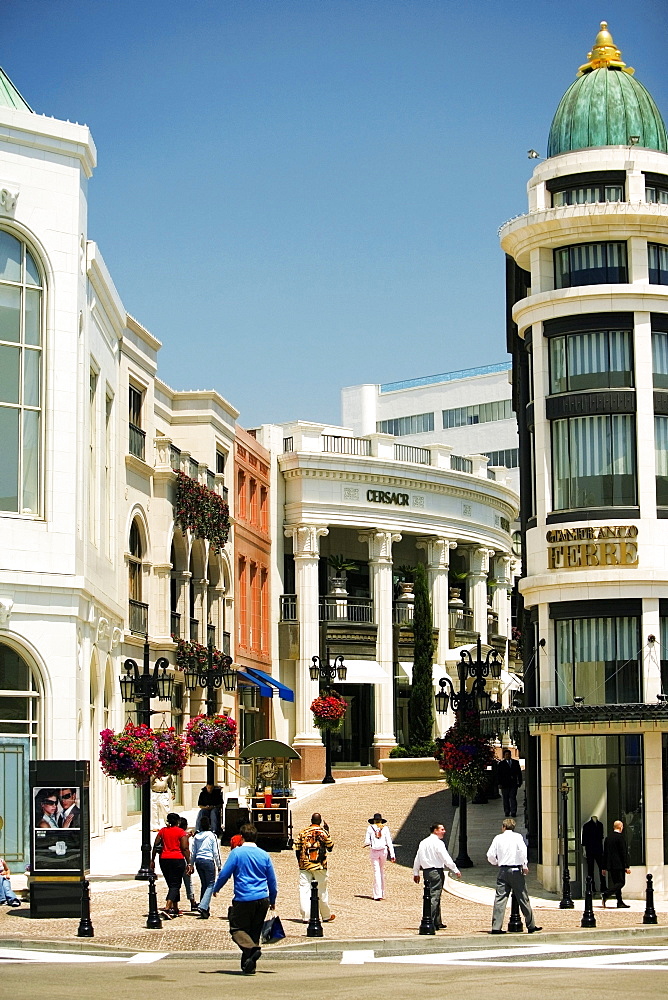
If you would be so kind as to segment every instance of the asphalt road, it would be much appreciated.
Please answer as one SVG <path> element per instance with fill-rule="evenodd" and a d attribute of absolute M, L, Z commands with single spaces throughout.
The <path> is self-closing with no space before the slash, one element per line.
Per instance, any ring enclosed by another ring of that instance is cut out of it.
<path fill-rule="evenodd" d="M 515 1000 L 535 1000 L 539 981 L 541 1000 L 591 1000 L 591 996 L 622 991 L 648 998 L 665 997 L 668 984 L 668 939 L 665 945 L 551 945 L 545 940 L 538 944 L 517 946 L 514 942 L 494 949 L 485 943 L 475 950 L 427 956 L 403 956 L 393 959 L 374 960 L 368 955 L 347 953 L 342 962 L 273 960 L 269 951 L 261 958 L 255 977 L 243 977 L 235 960 L 210 958 L 174 959 L 166 957 L 146 962 L 143 955 L 133 959 L 96 959 L 87 962 L 80 956 L 56 952 L 41 954 L 0 949 L 2 996 L 31 1000 L 112 997 L 116 1000 L 163 1000 L 167 994 L 217 996 L 242 994 L 253 1000 L 291 1000 L 315 996 L 319 999 L 355 1000 L 368 995 L 424 1000 L 425 996 L 446 994 L 450 1000 L 466 1000 L 487 994 L 502 995 L 507 989 Z"/>

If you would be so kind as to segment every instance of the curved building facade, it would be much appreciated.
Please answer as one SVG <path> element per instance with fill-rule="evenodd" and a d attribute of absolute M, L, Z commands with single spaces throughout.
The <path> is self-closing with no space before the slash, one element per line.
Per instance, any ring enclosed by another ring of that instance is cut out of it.
<path fill-rule="evenodd" d="M 615 819 L 623 819 L 631 853 L 630 895 L 641 895 L 649 872 L 659 893 L 668 890 L 668 713 L 665 694 L 668 690 L 668 268 L 668 160 L 665 125 L 650 96 L 630 74 L 604 23 L 587 62 L 559 106 L 550 135 L 550 156 L 538 164 L 528 185 L 528 213 L 502 227 L 501 244 L 507 256 L 508 298 L 513 315 L 509 327 L 519 428 L 523 540 L 523 594 L 527 684 L 526 707 L 505 714 L 504 725 L 524 736 L 533 803 L 527 820 L 545 886 L 558 890 L 565 843 L 575 894 L 582 892 L 587 871 L 582 845 L 582 825 L 595 815 L 609 832 Z"/>

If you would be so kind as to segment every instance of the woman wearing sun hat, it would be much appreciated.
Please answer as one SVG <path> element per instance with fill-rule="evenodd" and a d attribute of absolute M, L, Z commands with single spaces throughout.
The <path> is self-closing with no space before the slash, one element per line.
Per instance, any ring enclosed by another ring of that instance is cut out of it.
<path fill-rule="evenodd" d="M 375 813 L 373 817 L 369 819 L 365 839 L 364 847 L 370 847 L 370 857 L 374 875 L 373 894 L 374 900 L 382 900 L 385 895 L 384 866 L 387 858 L 394 863 L 396 859 L 391 836 L 385 820 L 380 813 Z"/>

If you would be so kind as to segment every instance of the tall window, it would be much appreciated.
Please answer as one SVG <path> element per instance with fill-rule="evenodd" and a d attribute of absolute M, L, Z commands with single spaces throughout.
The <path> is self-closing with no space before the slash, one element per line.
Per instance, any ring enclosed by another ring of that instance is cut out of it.
<path fill-rule="evenodd" d="M 668 246 L 658 244 L 648 243 L 648 256 L 649 278 L 650 283 L 668 285 Z"/>
<path fill-rule="evenodd" d="M 377 432 L 391 434 L 395 436 L 402 436 L 433 431 L 434 429 L 434 413 L 432 412 L 379 421 L 377 423 Z"/>
<path fill-rule="evenodd" d="M 607 243 L 587 243 L 554 250 L 555 278 L 555 288 L 561 288 L 606 283 L 624 283 L 628 281 L 626 242 L 611 242 Z"/>
<path fill-rule="evenodd" d="M 633 383 L 632 338 L 631 331 L 598 331 L 589 333 L 550 337 L 550 392 L 557 393 L 603 388 L 630 387 Z"/>
<path fill-rule="evenodd" d="M 655 415 L 655 466 L 657 506 L 668 507 L 668 416 Z"/>
<path fill-rule="evenodd" d="M 129 542 L 129 599 L 136 601 L 141 601 L 142 595 L 142 581 L 141 576 L 142 550 L 141 535 L 136 521 L 133 521 L 130 529 Z"/>
<path fill-rule="evenodd" d="M 247 513 L 246 477 L 245 473 L 241 470 L 239 470 L 237 476 L 237 506 L 236 513 L 239 518 L 246 519 Z"/>
<path fill-rule="evenodd" d="M 553 506 L 555 510 L 596 507 L 629 506 L 636 504 L 635 419 L 633 415 L 614 414 L 608 415 L 579 417 L 553 421 L 552 426 L 553 491 Z"/>
<path fill-rule="evenodd" d="M 89 538 L 94 545 L 97 541 L 97 449 L 97 396 L 98 374 L 92 367 L 89 373 L 89 451 L 88 459 L 89 463 L 88 476 L 88 516 Z"/>
<path fill-rule="evenodd" d="M 641 702 L 641 669 L 639 620 L 635 617 L 570 619 L 555 622 L 556 646 L 557 700 L 559 705 L 571 705 L 575 696 L 583 697 L 587 705 L 637 703 Z"/>
<path fill-rule="evenodd" d="M 18 652 L 6 645 L 0 642 L 0 736 L 11 736 L 16 735 L 30 737 L 31 756 L 35 756 L 37 746 L 39 707 L 39 695 L 33 674 L 28 664 Z M 9 806 L 3 814 L 7 817 L 10 811 Z"/>
<path fill-rule="evenodd" d="M 144 460 L 145 454 L 145 432 L 142 428 L 142 409 L 143 395 L 141 391 L 130 384 L 128 401 L 129 403 L 129 453 L 140 459 Z"/>
<path fill-rule="evenodd" d="M 653 384 L 655 388 L 668 389 L 668 333 L 659 331 L 652 331 L 653 376 Z"/>
<path fill-rule="evenodd" d="M 508 398 L 464 407 L 460 407 L 442 411 L 442 420 L 444 429 L 455 427 L 464 426 L 507 419 L 512 418 L 512 400 Z"/>
<path fill-rule="evenodd" d="M 31 515 L 40 513 L 41 394 L 43 325 L 42 314 L 42 282 L 36 262 L 24 242 L 0 230 L 0 443 L 0 510 Z"/>
<path fill-rule="evenodd" d="M 245 557 L 240 557 L 238 561 L 238 635 L 237 639 L 240 646 L 248 648 L 248 620 L 247 563 Z"/>
<path fill-rule="evenodd" d="M 553 193 L 553 207 L 586 203 L 621 202 L 624 196 L 624 187 L 620 184 L 591 184 L 593 185 L 575 187 Z"/>
<path fill-rule="evenodd" d="M 112 552 L 112 447 L 113 443 L 112 436 L 113 397 L 108 389 L 105 398 L 104 459 L 103 506 L 103 520 L 102 529 L 105 554 L 111 557 Z"/>
<path fill-rule="evenodd" d="M 519 464 L 519 449 L 504 449 L 485 453 L 489 460 L 489 466 L 502 466 L 508 469 L 517 468 Z"/>

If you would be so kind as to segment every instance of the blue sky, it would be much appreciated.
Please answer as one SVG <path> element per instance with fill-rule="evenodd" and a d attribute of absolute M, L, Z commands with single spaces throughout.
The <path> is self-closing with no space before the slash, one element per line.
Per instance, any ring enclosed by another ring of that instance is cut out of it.
<path fill-rule="evenodd" d="M 89 189 L 89 235 L 99 244 L 126 307 L 163 342 L 159 376 L 176 388 L 216 388 L 239 409 L 244 426 L 296 418 L 339 422 L 339 390 L 343 385 L 391 381 L 505 360 L 503 261 L 497 238 L 498 225 L 525 210 L 530 146 L 544 153 L 551 118 L 605 18 L 622 53 L 668 118 L 666 63 L 668 8 L 664 0 L 563 0 L 558 4 L 532 0 L 217 0 L 4 0 L 0 63 L 35 111 L 90 125 L 100 161 Z"/>

